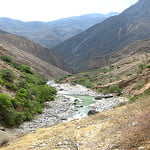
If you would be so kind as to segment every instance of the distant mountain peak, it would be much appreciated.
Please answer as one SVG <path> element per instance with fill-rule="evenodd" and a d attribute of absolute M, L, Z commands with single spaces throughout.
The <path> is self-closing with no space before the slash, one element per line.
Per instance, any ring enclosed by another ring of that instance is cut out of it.
<path fill-rule="evenodd" d="M 119 50 L 130 43 L 136 40 L 142 40 L 150 37 L 150 0 L 141 0 L 124 11 L 120 14 L 109 18 L 100 23 L 97 24 L 93 26 L 84 32 L 83 32 L 64 42 L 60 44 L 55 47 L 56 51 L 64 58 L 65 62 L 69 64 L 75 72 L 79 72 L 87 70 L 89 64 L 93 57 L 99 56 L 103 56 Z"/>
<path fill-rule="evenodd" d="M 92 13 L 94 14 L 89 14 L 78 16 L 70 17 L 57 20 L 53 21 L 45 22 L 36 21 L 24 22 L 21 21 L 8 18 L 0 18 L 0 29 L 4 30 L 11 33 L 24 36 L 29 39 L 35 42 L 40 44 L 45 47 L 49 48 L 53 47 L 58 44 L 72 37 L 73 36 L 78 34 L 84 31 L 88 28 L 102 21 L 111 16 L 117 14 L 115 13 L 104 14 L 96 13 Z"/>

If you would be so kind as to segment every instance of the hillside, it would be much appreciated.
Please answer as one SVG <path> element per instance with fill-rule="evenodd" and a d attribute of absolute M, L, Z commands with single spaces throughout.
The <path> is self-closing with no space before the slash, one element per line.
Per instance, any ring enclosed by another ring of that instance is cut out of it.
<path fill-rule="evenodd" d="M 78 150 L 78 149 L 85 150 L 100 150 L 105 149 L 110 150 L 114 149 L 119 150 L 150 150 L 150 83 L 150 41 L 148 38 L 147 40 L 137 41 L 128 46 L 121 50 L 108 56 L 108 65 L 110 66 L 105 66 L 105 68 L 101 68 L 71 76 L 70 77 L 66 76 L 55 80 L 64 83 L 68 82 L 74 85 L 77 83 L 84 85 L 98 91 L 106 94 L 110 93 L 115 94 L 122 94 L 130 99 L 128 104 L 123 103 L 119 105 L 121 106 L 110 110 L 102 112 L 92 116 L 86 117 L 82 119 L 78 119 L 68 122 L 62 123 L 49 127 L 42 128 L 23 136 L 13 140 L 7 145 L 1 147 L 1 150 L 33 150 L 31 149 L 40 150 L 47 150 L 52 149 L 56 150 L 60 149 L 71 150 L 69 149 Z"/>
<path fill-rule="evenodd" d="M 16 127 L 21 124 L 25 121 L 30 120 L 37 114 L 42 112 L 43 104 L 46 101 L 53 101 L 56 94 L 56 90 L 50 86 L 46 85 L 46 80 L 44 80 L 44 78 L 38 76 L 34 73 L 33 72 L 29 66 L 20 64 L 12 60 L 12 58 L 8 56 L 2 55 L 0 55 L 0 145 L 1 145 L 6 142 L 6 141 L 12 137 L 13 136 L 6 131 L 5 132 L 3 127 Z M 5 141 L 6 136 L 7 140 Z"/>
<path fill-rule="evenodd" d="M 47 78 L 55 77 L 57 76 L 61 76 L 66 74 L 68 73 L 62 70 L 67 68 L 60 57 L 54 52 L 50 49 L 45 48 L 40 46 L 41 45 L 36 44 L 29 40 L 23 37 L 14 35 L 6 32 L 4 31 L 0 31 L 0 52 L 1 52 L 6 55 L 11 56 L 17 61 L 30 66 L 39 74 L 44 76 Z"/>
<path fill-rule="evenodd" d="M 41 22 L 37 21 L 29 22 L 24 22 L 7 18 L 0 18 L 0 29 L 15 34 L 24 36 L 29 39 L 46 47 L 50 48 L 75 35 L 98 23 L 111 16 L 118 14 L 119 13 L 100 14 L 96 13 L 98 14 L 90 14 L 79 16 L 71 17 L 57 20 L 48 22 Z"/>
<path fill-rule="evenodd" d="M 127 9 L 119 15 L 111 17 L 100 23 L 93 26 L 80 34 L 69 39 L 58 45 L 54 48 L 63 58 L 68 65 L 76 72 L 79 72 L 84 71 L 88 69 L 88 64 L 91 64 L 94 57 L 100 57 L 111 53 L 115 51 L 119 50 L 130 43 L 136 40 L 138 40 L 145 39 L 150 37 L 150 23 L 149 19 L 150 15 L 150 1 L 148 0 L 140 0 L 139 2 Z M 96 66 L 92 65 L 93 69 Z"/>
<path fill-rule="evenodd" d="M 125 95 L 130 95 L 131 97 L 135 97 L 141 94 L 146 90 L 150 90 L 150 41 L 148 38 L 147 40 L 137 41 L 134 42 L 121 50 L 108 55 L 103 56 L 105 57 L 96 58 L 93 61 L 90 65 L 101 64 L 101 66 L 102 67 L 91 71 L 85 72 L 68 77 L 57 79 L 58 81 L 63 82 L 78 83 L 97 90 L 98 91 L 103 92 L 107 92 L 108 89 L 109 91 L 109 87 L 119 86 L 119 87 Z"/>

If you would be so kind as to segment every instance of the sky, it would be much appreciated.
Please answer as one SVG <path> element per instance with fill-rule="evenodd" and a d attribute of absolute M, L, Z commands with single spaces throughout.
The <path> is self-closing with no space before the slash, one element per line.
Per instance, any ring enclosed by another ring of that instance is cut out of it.
<path fill-rule="evenodd" d="M 1 4 L 0 13 L 0 17 L 6 17 L 14 19 L 16 19 L 24 21 L 50 21 L 73 16 L 77 16 L 85 14 L 96 13 L 103 13 L 105 14 L 111 12 L 122 12 L 122 11 L 138 1 L 139 0 L 0 0 L 0 6 Z"/>

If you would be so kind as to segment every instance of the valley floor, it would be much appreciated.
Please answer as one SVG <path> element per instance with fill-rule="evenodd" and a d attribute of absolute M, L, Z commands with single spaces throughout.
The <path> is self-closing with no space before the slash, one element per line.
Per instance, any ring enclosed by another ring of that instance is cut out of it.
<path fill-rule="evenodd" d="M 97 114 L 83 119 L 79 119 L 72 121 L 64 123 L 59 124 L 52 127 L 39 129 L 25 136 L 19 138 L 13 141 L 7 146 L 0 149 L 3 150 L 60 150 L 70 150 L 68 149 L 75 150 L 109 150 L 113 149 L 118 150 L 150 150 L 150 95 L 141 99 L 134 103 L 126 105 Z"/>

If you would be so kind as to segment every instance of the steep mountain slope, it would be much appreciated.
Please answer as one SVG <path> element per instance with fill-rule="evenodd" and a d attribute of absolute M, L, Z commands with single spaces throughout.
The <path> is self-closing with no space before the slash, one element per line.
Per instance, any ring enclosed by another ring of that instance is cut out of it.
<path fill-rule="evenodd" d="M 133 42 L 122 49 L 106 55 L 98 57 L 97 55 L 97 57 L 93 57 L 90 61 L 88 65 L 88 69 L 91 70 L 93 68 L 98 68 L 108 66 L 115 63 L 122 62 L 123 62 L 124 58 L 126 61 L 127 57 L 128 57 L 138 54 L 140 58 L 140 54 L 146 54 L 150 53 L 150 39 L 146 39 L 144 40 L 140 40 Z M 142 62 L 144 60 L 141 60 L 141 64 Z M 132 66 L 132 63 L 131 64 Z"/>
<path fill-rule="evenodd" d="M 150 15 L 150 1 L 148 0 L 139 0 L 136 4 L 127 9 L 122 13 L 119 15 L 111 17 L 100 23 L 90 28 L 84 32 L 66 41 L 55 47 L 56 51 L 64 58 L 65 62 L 69 64 L 74 70 L 74 71 L 79 72 L 85 70 L 87 70 L 87 66 L 92 58 L 98 56 L 102 56 L 113 52 L 118 50 L 133 41 L 141 39 L 149 38 L 150 36 L 150 19 L 149 21 Z"/>
<path fill-rule="evenodd" d="M 63 70 L 61 70 L 66 68 L 65 65 L 59 56 L 52 51 L 52 50 L 44 48 L 39 45 L 34 43 L 29 40 L 28 40 L 23 37 L 17 36 L 0 30 L 0 52 L 3 54 L 11 56 L 16 60 L 23 63 L 23 64 L 27 64 L 33 68 L 37 73 L 42 75 L 48 78 L 64 75 L 68 73 L 64 71 Z"/>
<path fill-rule="evenodd" d="M 133 97 L 137 96 L 141 94 L 146 90 L 150 90 L 150 39 L 146 39 L 148 40 L 144 40 L 136 41 L 119 51 L 117 51 L 111 54 L 96 58 L 93 61 L 89 66 L 92 67 L 97 65 L 97 67 L 103 67 L 94 70 L 74 75 L 65 79 L 58 79 L 62 82 L 79 83 L 92 88 L 101 92 L 108 92 L 109 88 L 117 85 L 124 94 L 129 95 Z"/>
<path fill-rule="evenodd" d="M 55 45 L 60 43 L 65 40 L 81 32 L 95 24 L 98 23 L 111 16 L 118 14 L 119 13 L 110 13 L 108 14 L 91 14 L 73 17 L 66 18 L 54 21 L 48 22 L 36 22 L 38 21 L 32 22 L 24 22 L 7 18 L 0 18 L 0 29 L 3 30 L 19 35 L 21 35 L 27 37 L 27 38 L 44 46 L 49 48 Z"/>

